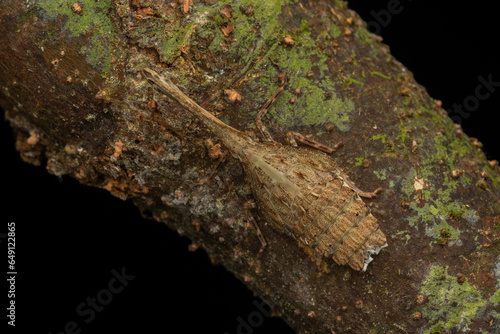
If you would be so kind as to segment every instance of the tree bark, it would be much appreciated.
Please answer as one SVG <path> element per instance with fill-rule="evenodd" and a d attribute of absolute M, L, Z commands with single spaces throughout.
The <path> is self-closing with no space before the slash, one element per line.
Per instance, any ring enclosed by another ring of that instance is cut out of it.
<path fill-rule="evenodd" d="M 500 170 L 494 161 L 487 161 L 477 140 L 468 137 L 450 120 L 438 101 L 432 100 L 407 69 L 390 55 L 387 47 L 366 30 L 366 24 L 342 2 L 243 1 L 164 2 L 126 1 L 39 1 L 31 5 L 7 0 L 0 10 L 0 33 L 6 41 L 0 45 L 0 103 L 17 137 L 16 148 L 26 162 L 44 166 L 54 175 L 70 175 L 84 184 L 102 188 L 123 199 L 132 199 L 143 214 L 165 223 L 197 243 L 263 299 L 299 333 L 428 332 L 500 332 L 500 242 Z M 321 272 L 292 238 L 272 229 L 260 216 L 258 208 L 252 212 L 269 246 L 259 258 L 260 240 L 242 207 L 252 196 L 238 161 L 230 158 L 207 185 L 195 186 L 207 178 L 220 155 L 219 140 L 178 105 L 152 89 L 140 74 L 145 66 L 169 74 L 188 95 L 229 125 L 252 134 L 256 111 L 279 86 L 277 74 L 287 72 L 285 91 L 264 120 L 275 139 L 282 142 L 287 131 L 298 131 L 331 146 L 342 140 L 345 146 L 332 156 L 359 188 L 369 191 L 383 186 L 384 192 L 368 202 L 388 239 L 388 245 L 369 266 L 367 272 L 356 272 L 327 260 L 329 273 Z"/>

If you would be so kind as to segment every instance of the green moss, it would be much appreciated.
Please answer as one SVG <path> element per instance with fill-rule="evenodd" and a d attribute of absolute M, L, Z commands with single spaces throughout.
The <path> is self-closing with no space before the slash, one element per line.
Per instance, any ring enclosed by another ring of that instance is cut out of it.
<path fill-rule="evenodd" d="M 497 289 L 494 294 L 493 294 L 489 300 L 489 302 L 495 306 L 498 306 L 500 303 L 500 289 Z"/>
<path fill-rule="evenodd" d="M 458 157 L 462 158 L 468 155 L 476 153 L 470 141 L 461 139 L 454 135 L 454 123 L 449 118 L 445 118 L 434 111 L 423 107 L 419 107 L 419 110 L 426 115 L 431 117 L 436 127 L 445 130 L 432 137 L 436 151 L 436 153 L 431 152 L 426 156 L 425 161 L 426 164 L 437 162 L 441 160 L 446 163 L 451 170 L 455 168 L 454 164 L 454 160 Z"/>
<path fill-rule="evenodd" d="M 238 6 L 232 6 L 233 10 L 230 20 L 234 25 L 234 35 L 229 43 L 227 52 L 239 63 L 241 74 L 246 74 L 253 79 L 253 84 L 266 89 L 256 92 L 256 103 L 263 102 L 269 98 L 278 87 L 274 65 L 279 64 L 280 72 L 287 71 L 287 89 L 269 112 L 268 117 L 282 126 L 291 127 L 305 125 L 332 124 L 342 131 L 348 130 L 349 115 L 354 109 L 354 104 L 351 100 L 338 98 L 335 89 L 335 83 L 328 74 L 327 55 L 318 55 L 316 42 L 324 40 L 331 40 L 340 36 L 340 30 L 327 15 L 321 16 L 322 30 L 321 34 L 315 38 L 311 38 L 311 30 L 307 21 L 303 19 L 300 28 L 294 31 L 284 26 L 280 20 L 281 8 L 290 1 L 278 0 L 262 2 L 255 0 L 242 0 Z M 213 27 L 214 39 L 210 45 L 211 50 L 219 51 L 221 42 L 225 43 L 226 39 L 218 27 Z M 227 0 L 218 2 L 208 9 L 210 16 L 216 17 L 218 11 L 231 2 Z M 295 42 L 292 46 L 281 45 L 282 38 L 289 34 Z M 246 14 L 245 10 L 250 5 L 253 9 L 253 15 Z M 291 92 L 296 89 L 302 90 L 299 96 Z M 306 75 L 313 72 L 319 74 L 312 77 Z M 295 98 L 295 104 L 289 103 L 290 98 Z"/>
<path fill-rule="evenodd" d="M 394 156 L 395 154 L 394 155 L 395 146 L 393 141 L 387 139 L 387 135 L 376 135 L 371 137 L 372 140 L 381 140 L 382 144 L 386 147 L 386 151 L 387 150 L 385 154 Z"/>
<path fill-rule="evenodd" d="M 356 167 L 360 167 L 364 165 L 363 164 L 365 159 L 365 157 L 357 157 L 359 158 L 355 158 L 356 163 L 355 164 Z"/>
<path fill-rule="evenodd" d="M 190 38 L 193 31 L 194 24 L 192 23 L 185 26 L 174 25 L 170 25 L 171 29 L 163 34 L 166 38 L 161 38 L 158 49 L 162 61 L 166 62 L 170 64 L 181 54 L 181 50 L 183 46 L 189 43 Z"/>
<path fill-rule="evenodd" d="M 439 134 L 433 137 L 435 151 L 427 154 L 424 160 L 424 164 L 430 165 L 438 162 L 442 161 L 447 164 L 450 170 L 454 170 L 456 168 L 454 164 L 457 156 L 458 152 L 457 150 L 450 149 L 449 144 L 450 141 L 448 137 L 442 134 Z"/>
<path fill-rule="evenodd" d="M 444 331 L 443 324 L 444 323 L 440 321 L 434 325 L 428 330 L 425 331 L 424 334 L 442 334 Z"/>
<path fill-rule="evenodd" d="M 411 202 L 410 205 L 410 209 L 411 209 L 417 212 L 417 215 L 408 218 L 410 225 L 411 226 L 416 227 L 419 223 L 424 225 L 425 226 L 429 223 L 437 221 L 436 220 L 436 216 L 432 214 L 430 207 L 431 203 L 427 202 L 422 206 L 421 207 L 416 203 L 418 202 Z M 424 198 L 427 196 L 423 196 Z"/>
<path fill-rule="evenodd" d="M 406 245 L 411 238 L 411 235 L 409 234 L 407 230 L 397 232 L 395 235 L 390 236 L 394 239 L 396 238 L 400 238 L 403 242 L 404 240 Z"/>
<path fill-rule="evenodd" d="M 451 219 L 456 220 L 461 219 L 465 211 L 465 206 L 461 205 L 458 203 L 450 203 L 452 204 L 448 205 L 446 209 L 448 214 Z"/>
<path fill-rule="evenodd" d="M 348 79 L 348 83 L 346 84 L 351 85 L 353 83 L 357 84 L 361 86 L 365 85 L 364 84 L 364 83 L 354 79 L 353 78 L 349 76 Z"/>
<path fill-rule="evenodd" d="M 406 179 L 402 181 L 401 185 L 401 189 L 404 194 L 405 194 L 407 198 L 412 197 L 412 195 L 415 191 L 413 183 L 413 178 L 415 177 L 411 175 L 416 175 L 416 173 L 414 169 L 412 169 Z"/>
<path fill-rule="evenodd" d="M 202 3 L 197 3 L 193 6 L 192 13 L 186 18 L 182 18 L 174 16 L 167 16 L 163 17 L 149 16 L 137 22 L 135 29 L 129 31 L 130 36 L 142 47 L 154 47 L 158 51 L 161 61 L 171 64 L 181 55 L 181 51 L 187 46 L 194 41 L 192 37 L 200 26 L 199 35 L 205 37 L 209 35 L 214 35 L 215 25 L 206 26 L 208 15 L 213 15 L 215 19 L 220 19 L 220 15 L 216 15 L 216 9 L 211 10 Z M 220 48 L 220 42 L 214 40 L 212 43 Z"/>
<path fill-rule="evenodd" d="M 326 91 L 320 87 L 313 85 L 304 85 L 298 84 L 296 87 L 300 88 L 303 93 L 300 98 L 296 98 L 296 103 L 292 105 L 288 102 L 295 95 L 287 91 L 283 93 L 283 96 L 275 103 L 275 107 L 270 112 L 270 117 L 280 125 L 293 126 L 325 124 L 327 123 L 336 125 L 341 131 L 345 131 L 349 129 L 348 122 L 349 120 L 348 115 L 354 108 L 354 104 L 349 100 L 343 101 L 339 99 L 334 99 L 326 100 L 325 95 Z"/>
<path fill-rule="evenodd" d="M 79 36 L 84 33 L 97 29 L 101 35 L 114 32 L 114 27 L 107 15 L 112 6 L 112 0 L 104 0 L 97 2 L 93 0 L 81 0 L 77 2 L 82 6 L 82 11 L 78 14 L 73 11 L 72 6 L 78 1 L 70 0 L 39 0 L 36 3 L 39 8 L 43 9 L 48 16 L 53 19 L 59 16 L 66 16 L 66 21 L 64 24 L 64 28 L 69 30 L 73 37 Z"/>
<path fill-rule="evenodd" d="M 403 122 L 401 121 L 399 128 L 400 132 L 400 136 L 399 134 L 395 139 L 401 141 L 404 146 L 405 141 L 408 131 L 405 127 Z"/>
<path fill-rule="evenodd" d="M 230 44 L 229 52 L 233 55 L 237 55 L 240 63 L 245 64 L 252 63 L 253 59 L 259 57 L 264 49 L 275 43 L 276 36 L 282 36 L 284 31 L 278 19 L 281 13 L 281 8 L 289 1 L 283 0 L 276 0 L 263 2 L 255 0 L 244 0 L 240 1 L 238 6 L 234 6 L 234 1 L 225 0 L 219 1 L 214 5 L 208 8 L 208 12 L 211 17 L 220 17 L 217 12 L 227 4 L 231 4 L 233 10 L 230 21 L 234 24 L 235 28 L 234 33 L 234 41 Z M 214 50 L 220 50 L 220 45 L 225 39 L 219 28 L 216 26 L 214 30 L 215 38 L 210 47 Z M 247 15 L 244 10 L 249 6 L 253 8 L 253 15 Z M 250 50 L 254 52 L 247 52 Z"/>
<path fill-rule="evenodd" d="M 335 3 L 336 6 L 340 8 L 344 8 L 345 7 L 345 3 L 344 1 L 340 1 L 336 0 Z"/>
<path fill-rule="evenodd" d="M 499 186 L 500 182 L 500 176 L 494 176 L 498 174 L 488 165 L 484 166 L 484 167 L 488 173 L 488 177 L 492 180 L 493 186 L 495 187 Z"/>
<path fill-rule="evenodd" d="M 465 204 L 452 200 L 451 196 L 456 191 L 459 181 L 453 180 L 447 176 L 444 177 L 443 187 L 436 189 L 435 184 L 431 180 L 436 177 L 432 167 L 423 165 L 418 176 L 416 169 L 411 169 L 401 184 L 401 190 L 410 200 L 410 209 L 415 211 L 416 215 L 408 218 L 410 225 L 416 227 L 417 223 L 426 224 L 433 222 L 441 225 L 441 221 L 465 219 L 471 224 L 475 224 L 478 218 L 475 210 L 468 208 Z M 426 189 L 421 190 L 420 195 L 415 189 L 415 183 L 417 179 L 423 181 Z M 416 203 L 422 200 L 426 202 L 422 207 Z"/>
<path fill-rule="evenodd" d="M 275 106 L 269 111 L 269 116 L 281 126 L 286 126 L 290 127 L 303 125 L 332 124 L 342 131 L 348 130 L 349 115 L 354 109 L 354 103 L 348 99 L 343 100 L 337 97 L 335 85 L 330 75 L 326 75 L 328 68 L 326 64 L 327 56 L 317 54 L 316 41 L 310 36 L 310 32 L 306 29 L 293 36 L 295 42 L 292 47 L 284 47 L 277 44 L 267 52 L 256 71 L 264 74 L 255 79 L 255 83 L 261 87 L 267 87 L 265 96 L 261 97 L 263 103 L 278 87 L 275 79 L 277 72 L 269 68 L 274 64 L 280 64 L 280 70 L 289 73 L 288 84 L 291 89 L 284 92 L 282 97 L 276 101 Z M 300 89 L 300 95 L 296 95 L 290 90 Z M 289 103 L 290 98 L 295 98 L 295 104 Z M 308 73 L 319 73 L 312 76 L 308 78 Z"/>
<path fill-rule="evenodd" d="M 392 78 L 389 76 L 385 75 L 382 73 L 375 71 L 369 73 L 374 76 L 378 76 L 385 79 L 389 80 Z"/>
<path fill-rule="evenodd" d="M 386 135 L 376 135 L 371 137 L 372 140 L 376 140 L 380 139 L 383 144 L 387 143 L 386 142 Z"/>
<path fill-rule="evenodd" d="M 478 314 L 481 308 L 485 307 L 487 302 L 477 290 L 466 281 L 461 284 L 457 282 L 457 277 L 452 276 L 447 273 L 447 267 L 442 267 L 437 265 L 432 267 L 426 279 L 420 289 L 421 293 L 427 297 L 428 301 L 424 306 L 422 310 L 423 316 L 428 320 L 432 327 L 424 332 L 429 334 L 434 332 L 440 327 L 445 330 L 449 330 L 453 328 L 463 331 L 467 331 L 472 321 Z"/>
<path fill-rule="evenodd" d="M 237 64 L 233 69 L 251 78 L 251 84 L 264 88 L 255 93 L 256 105 L 267 100 L 278 88 L 276 77 L 277 71 L 274 66 L 278 64 L 280 72 L 287 72 L 287 89 L 269 112 L 268 117 L 282 126 L 291 127 L 305 125 L 332 124 L 342 131 L 348 130 L 349 115 L 354 109 L 354 104 L 351 100 L 339 98 L 335 90 L 336 85 L 326 63 L 328 57 L 317 53 L 317 42 L 331 40 L 339 36 L 341 31 L 327 15 L 321 15 L 322 33 L 313 39 L 307 20 L 302 19 L 300 29 L 293 30 L 282 24 L 281 12 L 283 7 L 290 1 L 284 0 L 261 1 L 253 0 L 241 0 L 236 7 L 233 1 L 223 0 L 210 5 L 198 2 L 193 6 L 193 12 L 188 18 L 178 19 L 174 17 L 164 18 L 149 17 L 137 23 L 137 28 L 131 32 L 133 38 L 143 46 L 154 46 L 158 51 L 162 60 L 171 64 L 186 46 L 195 47 L 197 42 L 193 35 L 213 37 L 208 47 L 211 51 L 223 53 Z M 229 38 L 223 35 L 220 27 L 231 22 L 234 26 L 234 33 Z M 219 12 L 226 4 L 231 4 L 233 10 L 230 18 L 222 18 Z M 293 46 L 284 46 L 281 42 L 285 35 L 291 35 L 294 41 Z M 302 90 L 298 96 L 291 92 L 296 89 Z M 247 10 L 250 6 L 253 10 L 253 14 L 249 15 Z M 288 103 L 293 96 L 295 103 Z M 308 73 L 316 73 L 312 78 Z"/>
<path fill-rule="evenodd" d="M 106 0 L 97 1 L 93 0 L 82 0 L 78 1 L 82 8 L 81 13 L 75 13 L 71 7 L 77 2 L 73 0 L 40 0 L 36 2 L 38 8 L 51 19 L 55 19 L 62 15 L 65 19 L 63 29 L 68 31 L 72 37 L 84 35 L 90 35 L 91 37 L 87 48 L 82 50 L 86 55 L 86 60 L 92 65 L 101 69 L 106 73 L 110 71 L 114 51 L 112 47 L 113 42 L 116 37 L 116 33 L 114 25 L 108 16 L 111 9 L 112 11 L 112 0 Z"/>
<path fill-rule="evenodd" d="M 431 117 L 436 128 L 428 130 L 437 133 L 432 136 L 423 136 L 419 138 L 421 146 L 428 148 L 419 152 L 420 156 L 418 168 L 410 170 L 401 184 L 401 189 L 411 201 L 410 208 L 415 211 L 415 215 L 408 218 L 411 225 L 415 226 L 419 223 L 427 224 L 431 222 L 440 225 L 442 220 L 450 222 L 464 218 L 469 224 L 474 224 L 478 218 L 475 210 L 469 208 L 463 203 L 454 201 L 453 197 L 460 185 L 464 187 L 471 184 L 470 178 L 465 175 L 458 179 L 451 178 L 451 172 L 459 167 L 458 161 L 474 154 L 475 150 L 467 140 L 462 140 L 454 135 L 454 124 L 448 119 L 431 110 L 424 108 L 419 108 L 420 112 L 400 126 L 400 134 L 396 139 L 405 140 L 408 136 L 407 129 L 420 127 L 423 118 Z M 423 180 L 425 186 L 420 193 L 415 190 L 414 183 L 416 178 Z M 422 201 L 430 206 L 416 205 Z"/>
<path fill-rule="evenodd" d="M 324 29 L 322 33 L 322 37 L 326 37 L 329 36 L 333 39 L 337 38 L 341 35 L 341 31 L 339 27 L 331 22 L 327 17 L 328 16 L 324 15 L 321 17 L 324 28 Z"/>
<path fill-rule="evenodd" d="M 422 168 L 419 178 L 415 169 L 412 169 L 401 184 L 401 190 L 410 200 L 410 209 L 417 213 L 413 216 L 409 216 L 408 220 L 411 226 L 417 227 L 417 223 L 426 225 L 433 222 L 439 226 L 449 220 L 455 221 L 464 218 L 469 224 L 475 224 L 478 218 L 475 210 L 468 208 L 465 204 L 456 201 L 452 201 L 451 194 L 455 192 L 457 184 L 444 182 L 444 187 L 436 189 L 436 185 L 429 181 L 434 177 L 434 173 L 429 169 Z M 415 181 L 422 179 L 427 189 L 420 190 L 420 195 L 415 189 Z M 423 206 L 417 205 L 421 201 L 425 201 Z M 440 238 L 435 232 L 430 235 Z M 438 196 L 434 196 L 437 192 Z"/>
<path fill-rule="evenodd" d="M 436 224 L 433 227 L 426 229 L 426 235 L 434 238 L 436 243 L 441 244 L 447 244 L 450 246 L 457 245 L 461 245 L 461 241 L 459 238 L 461 232 L 450 226 L 445 220 L 441 220 Z M 431 214 L 437 215 L 438 211 L 434 206 L 430 206 Z M 435 213 L 431 212 L 433 208 L 435 211 Z"/>
<path fill-rule="evenodd" d="M 70 146 L 69 145 L 65 145 L 64 147 L 64 151 L 68 154 L 73 154 L 75 153 L 74 149 Z"/>
<path fill-rule="evenodd" d="M 307 20 L 302 19 L 301 22 L 301 27 L 299 31 L 300 32 L 309 31 L 311 30 L 307 23 Z"/>
<path fill-rule="evenodd" d="M 373 43 L 378 39 L 378 36 L 370 32 L 366 29 L 356 29 L 355 31 L 355 35 L 357 39 L 360 43 L 368 45 L 372 47 L 372 53 L 375 58 L 376 58 L 380 51 L 380 49 L 376 47 L 373 47 Z"/>
<path fill-rule="evenodd" d="M 380 170 L 375 170 L 374 173 L 376 177 L 380 180 L 385 180 L 387 178 L 386 173 L 386 169 L 382 169 Z"/>

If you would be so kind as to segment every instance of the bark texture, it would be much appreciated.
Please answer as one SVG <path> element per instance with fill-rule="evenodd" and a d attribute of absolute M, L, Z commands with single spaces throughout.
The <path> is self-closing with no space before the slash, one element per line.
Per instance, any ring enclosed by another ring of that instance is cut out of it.
<path fill-rule="evenodd" d="M 479 142 L 463 133 L 447 116 L 445 111 L 414 80 L 411 73 L 391 56 L 387 47 L 365 29 L 365 23 L 341 1 L 203 1 L 85 0 L 75 1 L 58 0 L 20 1 L 4 0 L 0 10 L 0 103 L 17 137 L 16 146 L 25 162 L 45 166 L 50 173 L 71 175 L 82 183 L 106 189 L 114 196 L 131 199 L 144 214 L 169 225 L 201 246 L 274 308 L 299 333 L 385 333 L 500 332 L 500 182 L 498 165 L 485 159 Z M 298 131 L 330 146 L 342 140 L 345 146 L 331 156 L 361 189 L 369 191 L 383 186 L 384 192 L 368 202 L 390 244 L 379 254 L 364 273 L 324 260 L 328 273 L 319 270 L 293 239 L 268 227 L 257 209 L 252 211 L 269 246 L 259 258 L 260 242 L 242 207 L 252 197 L 238 161 L 229 159 L 210 183 L 200 186 L 193 185 L 207 177 L 220 154 L 218 139 L 178 105 L 153 90 L 140 74 L 145 66 L 168 74 L 187 94 L 226 123 L 251 135 L 256 111 L 278 89 L 278 73 L 287 72 L 286 89 L 264 121 L 276 140 L 282 141 L 287 131 Z"/>

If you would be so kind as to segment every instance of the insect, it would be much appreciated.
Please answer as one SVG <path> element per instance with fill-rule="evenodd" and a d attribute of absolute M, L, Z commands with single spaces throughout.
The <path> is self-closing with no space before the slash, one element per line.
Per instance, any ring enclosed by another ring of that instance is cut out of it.
<path fill-rule="evenodd" d="M 323 152 L 306 148 L 283 145 L 270 139 L 264 143 L 257 142 L 241 132 L 225 124 L 193 101 L 167 78 L 150 69 L 143 69 L 145 77 L 203 122 L 223 143 L 233 157 L 237 158 L 243 167 L 246 180 L 251 186 L 258 210 L 269 224 L 275 229 L 293 237 L 304 251 L 320 266 L 323 257 L 333 259 L 338 265 L 348 265 L 355 270 L 366 270 L 368 264 L 372 259 L 371 255 L 376 254 L 387 245 L 385 234 L 380 230 L 378 222 L 360 196 L 373 198 L 381 189 L 371 192 L 364 192 L 358 189 L 329 157 Z M 322 151 L 329 152 L 334 150 L 296 133 L 291 133 L 286 137 L 308 143 Z M 261 124 L 260 118 L 283 90 L 283 85 L 266 104 L 259 114 L 256 124 Z M 266 129 L 262 126 L 261 131 L 267 135 Z"/>

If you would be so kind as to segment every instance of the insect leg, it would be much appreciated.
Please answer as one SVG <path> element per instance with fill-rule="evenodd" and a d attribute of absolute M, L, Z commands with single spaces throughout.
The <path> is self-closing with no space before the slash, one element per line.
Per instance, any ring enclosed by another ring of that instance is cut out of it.
<path fill-rule="evenodd" d="M 249 220 L 250 220 L 254 227 L 258 238 L 261 243 L 261 247 L 259 251 L 257 256 L 260 257 L 267 245 L 267 243 L 255 219 L 250 211 L 250 209 L 254 208 L 256 206 L 254 201 L 252 200 L 248 200 L 244 205 L 244 209 L 246 212 Z"/>
<path fill-rule="evenodd" d="M 284 72 L 280 77 L 280 86 L 278 89 L 271 97 L 261 108 L 255 120 L 255 125 L 260 131 L 265 140 L 265 141 L 272 142 L 273 140 L 271 136 L 262 122 L 262 119 L 271 107 L 272 105 L 277 99 L 284 90 Z"/>
<path fill-rule="evenodd" d="M 366 192 L 359 189 L 347 176 L 348 175 L 343 175 L 343 179 L 348 185 L 351 188 L 358 194 L 358 196 L 365 198 L 375 198 L 378 193 L 383 191 L 383 189 L 379 187 L 375 191 L 371 192 Z"/>
<path fill-rule="evenodd" d="M 338 143 L 332 147 L 327 146 L 318 142 L 299 133 L 291 131 L 292 132 L 288 132 L 286 136 L 287 140 L 291 146 L 297 147 L 297 141 L 303 144 L 307 145 L 324 152 L 330 154 L 336 151 L 339 147 L 343 145 L 342 141 Z"/>
<path fill-rule="evenodd" d="M 216 165 L 215 166 L 208 178 L 204 181 L 196 183 L 194 183 L 195 186 L 199 186 L 204 185 L 209 183 L 213 177 L 217 172 L 220 168 L 224 161 L 226 160 L 228 151 L 224 151 L 220 157 L 219 158 Z"/>

